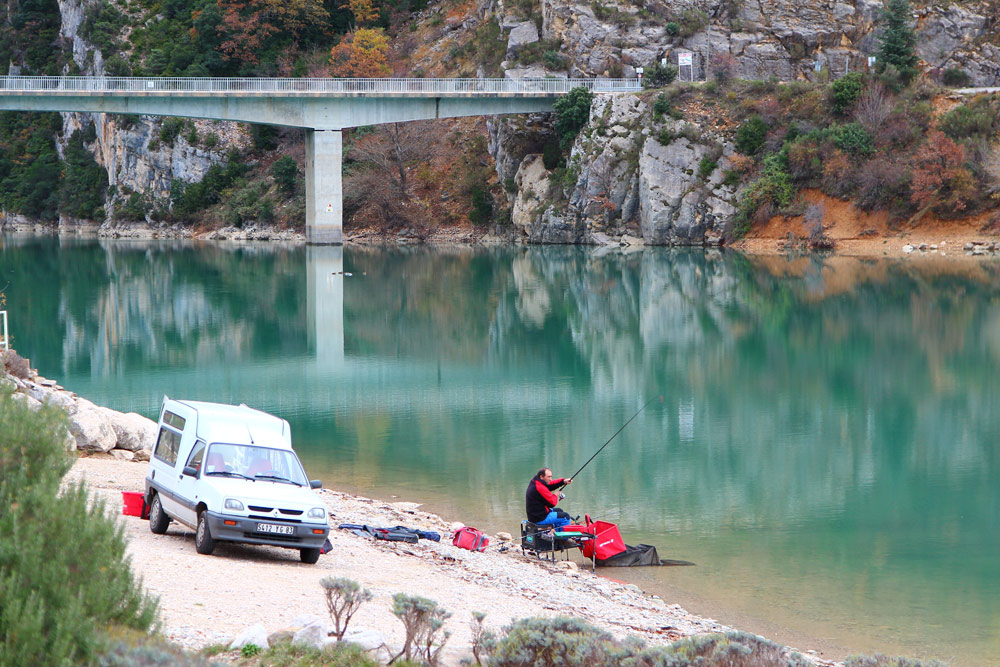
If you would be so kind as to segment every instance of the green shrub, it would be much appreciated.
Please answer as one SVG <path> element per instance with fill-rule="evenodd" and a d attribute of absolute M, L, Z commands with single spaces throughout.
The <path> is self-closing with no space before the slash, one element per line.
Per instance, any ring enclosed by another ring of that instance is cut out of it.
<path fill-rule="evenodd" d="M 668 35 L 673 36 L 677 36 L 680 31 L 680 27 L 678 23 L 674 21 L 670 21 L 665 24 L 665 28 Z"/>
<path fill-rule="evenodd" d="M 255 150 L 263 152 L 271 151 L 277 148 L 278 129 L 274 126 L 268 125 L 253 124 L 250 126 L 253 145 Z"/>
<path fill-rule="evenodd" d="M 565 150 L 570 147 L 581 129 L 588 121 L 593 94 L 586 88 L 581 86 L 573 89 L 566 95 L 556 100 L 553 106 L 556 113 L 555 128 L 559 138 L 561 148 Z"/>
<path fill-rule="evenodd" d="M 206 149 L 211 149 L 217 146 L 219 142 L 218 135 L 213 132 L 208 133 L 204 139 L 203 144 Z"/>
<path fill-rule="evenodd" d="M 865 87 L 864 76 L 858 72 L 852 72 L 834 81 L 830 86 L 829 98 L 832 111 L 837 114 L 843 115 L 852 108 Z"/>
<path fill-rule="evenodd" d="M 835 146 L 845 152 L 855 156 L 866 156 L 874 153 L 874 143 L 871 134 L 862 126 L 858 123 L 850 123 L 831 128 L 831 138 Z"/>
<path fill-rule="evenodd" d="M 243 646 L 240 651 L 242 658 L 251 658 L 260 654 L 262 651 L 261 647 L 257 645 L 252 643 L 248 643 Z"/>
<path fill-rule="evenodd" d="M 487 638 L 485 646 L 490 656 L 490 664 L 510 666 L 550 665 L 558 664 L 575 665 L 610 665 L 622 657 L 620 649 L 611 634 L 578 618 L 561 616 L 552 618 L 529 618 L 516 621 L 505 629 L 505 635 L 500 638 Z"/>
<path fill-rule="evenodd" d="M 686 38 L 692 36 L 706 27 L 708 23 L 708 15 L 703 11 L 699 9 L 691 7 L 684 10 L 678 19 L 679 29 L 679 36 Z"/>
<path fill-rule="evenodd" d="M 972 80 L 969 74 L 962 69 L 957 67 L 946 69 L 942 76 L 942 82 L 945 86 L 954 87 L 966 87 L 971 85 Z"/>
<path fill-rule="evenodd" d="M 661 145 L 666 146 L 673 142 L 677 135 L 669 129 L 664 128 L 656 135 L 656 139 Z"/>
<path fill-rule="evenodd" d="M 643 68 L 643 72 L 642 83 L 645 88 L 657 88 L 669 85 L 675 80 L 678 74 L 678 68 L 673 65 L 663 65 L 659 62 L 654 62 Z"/>
<path fill-rule="evenodd" d="M 64 446 L 68 425 L 64 412 L 47 404 L 36 412 L 4 395 L 0 396 L 0 507 L 4 508 L 0 515 L 0 623 L 0 662 L 6 665 L 52 664 L 79 664 L 91 661 L 105 643 L 101 630 L 116 626 L 147 632 L 156 622 L 157 602 L 146 596 L 134 577 L 126 553 L 126 541 L 121 526 L 105 512 L 104 502 L 93 502 L 83 485 L 72 486 L 60 492 L 60 480 L 73 463 Z"/>
<path fill-rule="evenodd" d="M 708 156 L 703 156 L 699 162 L 698 173 L 699 178 L 703 180 L 707 180 L 715 170 L 717 166 L 717 161 L 712 159 Z"/>
<path fill-rule="evenodd" d="M 980 96 L 965 104 L 957 107 L 942 116 L 938 122 L 939 129 L 952 139 L 957 140 L 972 138 L 991 140 L 1000 132 L 1000 98 L 996 97 Z"/>
<path fill-rule="evenodd" d="M 659 120 L 661 119 L 663 115 L 668 113 L 672 107 L 671 102 L 667 95 L 663 93 L 660 93 L 655 100 L 653 106 L 654 119 Z"/>
<path fill-rule="evenodd" d="M 158 137 L 163 144 L 172 145 L 185 125 L 185 120 L 178 117 L 168 117 L 163 120 Z"/>
<path fill-rule="evenodd" d="M 735 145 L 736 149 L 741 153 L 750 156 L 756 155 L 763 148 L 768 129 L 767 125 L 759 115 L 754 115 L 742 123 L 737 131 Z"/>
<path fill-rule="evenodd" d="M 281 157 L 273 163 L 270 171 L 272 177 L 279 188 L 284 195 L 290 197 L 294 195 L 297 187 L 299 171 L 298 166 L 294 159 L 287 155 Z"/>
<path fill-rule="evenodd" d="M 742 193 L 735 218 L 735 234 L 742 237 L 749 229 L 755 217 L 763 212 L 767 218 L 779 209 L 789 206 L 797 195 L 797 190 L 786 171 L 779 154 L 773 154 L 764 159 L 763 174 Z"/>

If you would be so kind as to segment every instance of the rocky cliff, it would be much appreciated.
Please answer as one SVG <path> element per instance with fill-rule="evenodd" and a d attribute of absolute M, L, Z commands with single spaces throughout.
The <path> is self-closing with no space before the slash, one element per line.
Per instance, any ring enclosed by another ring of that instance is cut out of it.
<path fill-rule="evenodd" d="M 576 140 L 561 182 L 543 166 L 540 154 L 552 131 L 541 122 L 505 118 L 490 122 L 490 150 L 496 161 L 497 175 L 510 194 L 512 235 L 536 243 L 585 243 L 718 244 L 736 210 L 736 186 L 721 182 L 735 150 L 726 135 L 703 121 L 672 120 L 653 138 L 648 104 L 637 96 L 599 97 L 595 98 L 587 128 Z M 542 0 L 542 29 L 535 41 L 561 46 L 566 69 L 508 67 L 505 76 L 635 76 L 638 68 L 661 62 L 677 64 L 680 53 L 691 53 L 692 67 L 679 67 L 679 80 L 704 80 L 719 72 L 735 78 L 826 81 L 868 67 L 868 57 L 878 51 L 878 19 L 884 5 L 877 0 L 847 2 L 727 0 L 723 2 L 576 3 L 563 0 Z M 918 6 L 913 12 L 919 55 L 926 71 L 933 73 L 960 67 L 975 86 L 1000 86 L 1000 2 Z M 530 38 L 510 31 L 506 67 Z M 498 9 L 500 25 L 514 25 L 521 8 Z"/>
<path fill-rule="evenodd" d="M 175 179 L 187 183 L 200 180 L 212 164 L 221 163 L 230 147 L 247 145 L 248 140 L 238 124 L 204 120 L 190 121 L 183 132 L 163 132 L 165 118 L 150 116 L 125 116 L 110 114 L 64 113 L 61 152 L 73 131 L 95 126 L 95 138 L 88 146 L 98 163 L 106 169 L 112 192 L 105 207 L 106 219 L 100 222 L 102 232 L 119 234 L 137 220 L 126 221 L 124 225 L 115 210 L 126 203 L 132 193 L 140 193 L 147 222 L 157 208 L 166 209 L 172 183 Z M 87 42 L 81 35 L 81 29 L 88 9 L 95 4 L 92 0 L 58 0 L 61 21 L 60 37 L 68 46 L 76 69 L 80 75 L 95 76 L 105 75 L 102 50 Z M 82 221 L 62 219 L 59 224 L 79 225 Z"/>

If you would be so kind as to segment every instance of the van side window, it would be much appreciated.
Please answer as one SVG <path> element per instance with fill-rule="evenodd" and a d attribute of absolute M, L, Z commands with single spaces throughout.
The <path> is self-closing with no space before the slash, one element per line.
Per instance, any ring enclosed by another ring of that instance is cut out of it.
<path fill-rule="evenodd" d="M 183 431 L 186 421 L 183 417 L 165 410 L 162 421 L 166 424 L 180 431 Z"/>
<path fill-rule="evenodd" d="M 205 443 L 202 441 L 197 441 L 185 466 L 193 467 L 200 473 L 201 471 L 202 463 L 206 447 Z"/>
<path fill-rule="evenodd" d="M 160 431 L 154 451 L 154 456 L 158 459 L 172 466 L 176 464 L 177 457 L 181 439 L 181 435 L 171 429 L 162 426 Z"/>

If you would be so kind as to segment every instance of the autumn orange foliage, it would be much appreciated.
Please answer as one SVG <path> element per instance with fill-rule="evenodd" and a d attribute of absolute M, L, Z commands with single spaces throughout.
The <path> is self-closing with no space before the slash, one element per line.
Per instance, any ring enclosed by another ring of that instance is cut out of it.
<path fill-rule="evenodd" d="M 375 22 L 379 17 L 379 10 L 373 6 L 372 0 L 349 0 L 340 6 L 341 9 L 349 9 L 354 17 L 355 25 L 360 26 Z"/>
<path fill-rule="evenodd" d="M 330 60 L 330 71 L 332 76 L 342 78 L 388 77 L 391 72 L 388 63 L 388 38 L 381 29 L 362 28 L 346 36 L 344 41 L 331 49 Z"/>
<path fill-rule="evenodd" d="M 965 165 L 965 151 L 963 146 L 954 142 L 938 130 L 931 130 L 924 145 L 915 153 L 911 189 L 911 200 L 921 209 L 932 207 L 937 209 L 939 213 L 959 213 L 965 209 L 969 201 L 975 197 L 976 182 L 974 176 Z"/>
<path fill-rule="evenodd" d="M 237 60 L 245 64 L 255 64 L 259 62 L 258 54 L 269 36 L 280 33 L 288 33 L 296 43 L 306 28 L 317 23 L 325 23 L 330 17 L 320 0 L 219 0 L 218 5 L 223 14 L 221 31 L 226 38 L 219 47 L 227 60 Z"/>

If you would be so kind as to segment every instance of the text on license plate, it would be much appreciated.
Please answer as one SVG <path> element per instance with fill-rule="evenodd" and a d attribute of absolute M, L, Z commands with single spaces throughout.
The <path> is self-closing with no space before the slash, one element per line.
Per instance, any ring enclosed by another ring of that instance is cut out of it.
<path fill-rule="evenodd" d="M 257 523 L 257 532 L 290 535 L 294 535 L 294 527 L 285 525 L 264 523 Z"/>

